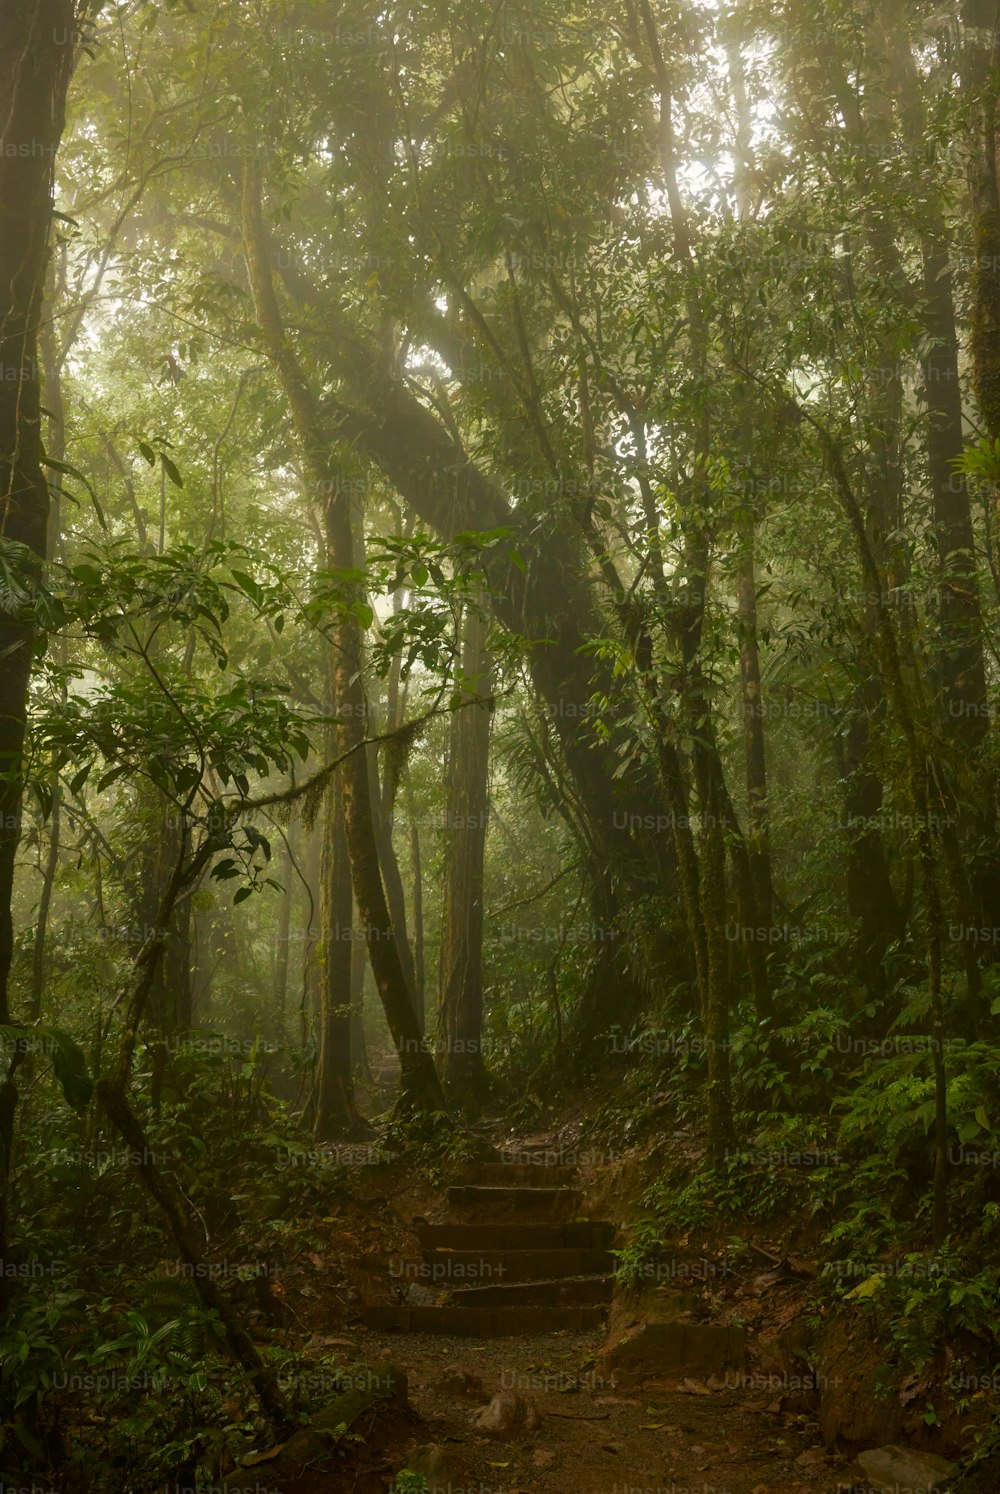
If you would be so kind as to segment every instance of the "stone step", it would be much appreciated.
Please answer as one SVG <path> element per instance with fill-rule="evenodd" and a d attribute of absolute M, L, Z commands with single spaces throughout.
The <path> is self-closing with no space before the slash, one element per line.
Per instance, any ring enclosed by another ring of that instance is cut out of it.
<path fill-rule="evenodd" d="M 476 1169 L 475 1182 L 479 1184 L 506 1187 L 514 1186 L 536 1188 L 566 1187 L 574 1184 L 577 1176 L 576 1167 L 568 1166 L 535 1164 L 520 1157 L 482 1164 Z"/>
<path fill-rule="evenodd" d="M 587 1306 L 610 1302 L 613 1294 L 614 1282 L 610 1276 L 595 1276 L 587 1278 L 567 1279 L 544 1279 L 516 1282 L 494 1282 L 484 1285 L 458 1287 L 449 1291 L 448 1305 L 468 1307 L 490 1306 L 505 1307 L 523 1306 L 556 1307 Z"/>
<path fill-rule="evenodd" d="M 617 1260 L 608 1250 L 599 1248 L 505 1249 L 456 1250 L 427 1247 L 423 1253 L 425 1263 L 438 1269 L 430 1274 L 433 1280 L 445 1283 L 517 1283 L 580 1277 L 613 1275 Z"/>
<path fill-rule="evenodd" d="M 445 1250 L 481 1253 L 485 1255 L 491 1252 L 578 1249 L 605 1249 L 613 1243 L 617 1230 L 615 1224 L 605 1221 L 586 1220 L 564 1223 L 524 1223 L 520 1222 L 420 1224 L 412 1226 L 424 1250 Z"/>
<path fill-rule="evenodd" d="M 394 1331 L 486 1339 L 518 1335 L 535 1335 L 562 1331 L 585 1332 L 600 1327 L 606 1318 L 606 1308 L 593 1306 L 509 1306 L 505 1307 L 423 1306 L 412 1307 L 381 1304 L 362 1308 L 362 1319 L 368 1327 L 377 1331 Z"/>
<path fill-rule="evenodd" d="M 577 1188 L 516 1186 L 505 1187 L 493 1186 L 460 1185 L 447 1188 L 447 1200 L 450 1207 L 497 1215 L 528 1212 L 543 1214 L 571 1213 L 579 1208 L 582 1202 L 582 1192 Z"/>

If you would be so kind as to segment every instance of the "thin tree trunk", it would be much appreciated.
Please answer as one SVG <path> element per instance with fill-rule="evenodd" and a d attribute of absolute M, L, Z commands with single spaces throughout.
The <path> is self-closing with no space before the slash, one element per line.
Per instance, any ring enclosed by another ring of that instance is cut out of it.
<path fill-rule="evenodd" d="M 754 522 L 751 518 L 744 533 L 743 550 L 737 574 L 737 609 L 740 628 L 740 658 L 744 735 L 744 755 L 748 804 L 747 845 L 757 922 L 760 926 L 770 928 L 773 918 L 773 891 L 769 831 L 768 795 L 757 618 L 756 574 L 754 552 Z"/>
<path fill-rule="evenodd" d="M 409 939 L 405 892 L 392 837 L 392 805 L 390 800 L 388 809 L 383 808 L 384 798 L 378 775 L 376 751 L 370 747 L 366 753 L 369 775 L 369 788 L 373 809 L 375 838 L 377 843 L 379 863 L 401 964 L 412 1007 L 421 1032 L 425 1030 L 423 1009 L 418 997 L 415 963 Z"/>
<path fill-rule="evenodd" d="M 398 789 L 399 768 L 391 751 L 384 752 L 381 782 L 379 782 L 377 749 L 371 748 L 369 752 L 372 798 L 377 807 L 376 829 L 382 873 L 405 976 L 421 1032 L 426 1033 L 426 1025 L 422 983 L 418 981 L 415 955 L 409 939 L 406 897 L 393 840 L 394 810 Z M 387 685 L 385 731 L 396 731 L 403 723 L 406 690 L 400 688 L 402 656 L 398 651 L 392 660 Z M 396 590 L 392 600 L 394 614 L 398 614 L 403 602 L 402 591 Z M 414 518 L 410 515 L 404 528 L 407 538 L 412 532 Z"/>
<path fill-rule="evenodd" d="M 768 821 L 768 793 L 758 633 L 756 570 L 756 514 L 750 511 L 741 525 L 740 550 L 736 576 L 743 716 L 744 756 L 748 806 L 747 829 L 747 860 L 754 901 L 754 926 L 771 927 L 773 918 L 773 884 Z M 741 45 L 745 20 L 738 5 L 730 12 L 727 52 L 730 79 L 736 111 L 736 170 L 735 187 L 739 218 L 748 219 L 751 209 L 750 178 L 755 166 L 752 116 L 748 97 Z M 753 435 L 753 411 L 751 407 L 742 421 L 748 458 L 751 454 Z"/>
<path fill-rule="evenodd" d="M 51 779 L 51 802 L 49 816 L 49 836 L 33 942 L 30 1017 L 33 1022 L 41 1019 L 44 986 L 45 952 L 52 894 L 59 861 L 62 789 L 58 771 L 54 770 Z M 50 324 L 40 332 L 39 342 L 44 368 L 44 392 L 47 411 L 47 454 L 57 463 L 65 460 L 65 416 L 61 372 Z M 62 533 L 60 487 L 58 481 L 52 484 L 46 543 L 46 558 L 51 561 L 62 547 Z M 62 640 L 62 663 L 66 665 L 65 640 Z M 66 699 L 66 683 L 62 682 L 62 699 Z"/>
<path fill-rule="evenodd" d="M 407 766 L 404 778 L 410 842 L 411 868 L 413 883 L 412 897 L 414 938 L 413 949 L 416 1005 L 421 1018 L 422 1029 L 426 1031 L 426 981 L 423 874 L 420 828 L 416 817 L 410 772 Z"/>
<path fill-rule="evenodd" d="M 1000 71 L 1000 31 L 997 0 L 963 0 L 962 25 L 966 43 L 962 64 L 962 86 L 969 109 L 969 176 L 973 218 L 974 259 L 971 349 L 976 400 L 987 436 L 992 441 L 1000 440 L 1000 274 L 1000 185 L 997 172 L 997 98 L 995 81 Z"/>
<path fill-rule="evenodd" d="M 281 863 L 280 880 L 284 890 L 279 903 L 276 924 L 276 942 L 274 966 L 274 990 L 280 1029 L 284 1030 L 288 990 L 289 948 L 295 887 L 293 857 L 290 845 L 286 842 L 284 846 Z"/>
<path fill-rule="evenodd" d="M 354 1096 L 351 1042 L 352 887 L 341 790 L 336 780 L 329 790 L 323 857 L 321 938 L 322 960 L 319 1044 L 313 1128 L 316 1138 L 324 1140 L 351 1135 L 358 1124 Z"/>
<path fill-rule="evenodd" d="M 300 1040 L 303 1046 L 307 1043 L 311 1020 L 319 1007 L 319 988 L 320 978 L 315 949 L 320 936 L 319 926 L 322 890 L 321 861 L 322 849 L 322 824 L 318 823 L 311 827 L 304 857 L 303 873 L 308 894 L 304 911 L 307 920 L 303 926 L 300 1009 Z"/>
<path fill-rule="evenodd" d="M 32 980 L 29 1012 L 31 1021 L 38 1022 L 42 1015 L 45 980 L 45 956 L 49 915 L 55 879 L 59 862 L 61 822 L 61 801 L 62 791 L 58 773 L 52 773 L 52 793 L 48 832 L 48 843 L 36 919 L 32 955 Z"/>
<path fill-rule="evenodd" d="M 464 705 L 452 714 L 448 773 L 448 793 L 445 830 L 444 889 L 440 959 L 439 1044 L 443 1054 L 443 1078 L 448 1091 L 464 1103 L 478 1104 L 484 1093 L 487 1078 L 483 1058 L 483 1007 L 482 972 L 484 859 L 489 801 L 489 746 L 491 719 L 492 663 L 486 648 L 484 620 L 469 606 L 464 621 L 460 687 L 463 698 L 476 700 L 476 705 Z"/>

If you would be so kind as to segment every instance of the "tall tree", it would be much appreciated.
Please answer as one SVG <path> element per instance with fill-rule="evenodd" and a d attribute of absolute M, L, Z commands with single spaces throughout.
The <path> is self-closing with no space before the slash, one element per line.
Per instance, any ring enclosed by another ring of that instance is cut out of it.
<path fill-rule="evenodd" d="M 363 686 L 361 632 L 356 609 L 361 598 L 345 596 L 338 602 L 332 632 L 334 698 L 338 715 L 337 743 L 342 760 L 341 775 L 345 825 L 355 897 L 375 979 L 393 1041 L 400 1058 L 402 1104 L 420 1111 L 443 1112 L 447 1109 L 432 1057 L 425 1049 L 399 952 L 380 871 L 365 734 L 367 710 Z M 266 349 L 285 392 L 307 471 L 316 490 L 328 495 L 324 511 L 327 554 L 332 569 L 346 579 L 356 575 L 352 517 L 336 452 L 337 433 L 326 417 L 287 341 L 276 296 L 263 221 L 259 171 L 248 163 L 243 174 L 243 243 L 256 311 Z"/>
<path fill-rule="evenodd" d="M 64 127 L 66 98 L 77 40 L 77 15 L 73 0 L 10 0 L 0 15 L 0 465 L 0 527 L 5 560 L 15 574 L 36 575 L 46 555 L 49 496 L 42 460 L 39 336 L 52 221 L 55 158 Z M 13 948 L 11 904 L 15 858 L 20 836 L 26 698 L 32 658 L 32 628 L 26 613 L 9 591 L 0 600 L 0 883 L 0 1023 L 10 1020 L 8 984 Z"/>

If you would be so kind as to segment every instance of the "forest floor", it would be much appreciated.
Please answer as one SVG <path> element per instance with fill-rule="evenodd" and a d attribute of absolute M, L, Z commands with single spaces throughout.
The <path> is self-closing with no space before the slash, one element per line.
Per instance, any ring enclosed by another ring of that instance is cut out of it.
<path fill-rule="evenodd" d="M 640 1390 L 611 1386 L 581 1366 L 593 1361 L 602 1343 L 603 1333 L 506 1339 L 486 1342 L 397 1334 L 365 1334 L 358 1347 L 367 1356 L 393 1362 L 408 1373 L 410 1403 L 426 1425 L 422 1442 L 446 1447 L 455 1457 L 452 1494 L 599 1494 L 783 1494 L 824 1494 L 850 1482 L 846 1463 L 828 1457 L 810 1416 L 782 1411 L 770 1396 L 750 1397 L 741 1389 L 712 1388 L 695 1379 L 648 1381 Z M 491 1441 L 472 1429 L 475 1402 L 439 1384 L 463 1374 L 484 1387 L 483 1402 L 502 1389 L 518 1390 L 535 1405 L 542 1418 L 540 1427 L 511 1441 Z"/>

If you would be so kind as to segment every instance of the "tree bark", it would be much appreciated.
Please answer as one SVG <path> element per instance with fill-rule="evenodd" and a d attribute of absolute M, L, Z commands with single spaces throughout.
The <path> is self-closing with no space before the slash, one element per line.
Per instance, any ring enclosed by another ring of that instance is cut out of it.
<path fill-rule="evenodd" d="M 32 977 L 29 1013 L 31 1021 L 39 1021 L 42 1015 L 45 980 L 45 958 L 49 917 L 52 895 L 59 862 L 61 825 L 61 784 L 57 773 L 52 774 L 52 795 L 48 831 L 48 842 L 43 873 L 42 886 L 37 910 L 32 955 Z"/>
<path fill-rule="evenodd" d="M 770 850 L 767 777 L 758 633 L 756 575 L 754 549 L 755 522 L 751 517 L 745 528 L 742 554 L 737 574 L 737 608 L 740 630 L 740 667 L 742 692 L 744 749 L 748 812 L 747 819 L 747 850 L 757 920 L 761 926 L 770 928 L 773 918 L 773 886 Z"/>
<path fill-rule="evenodd" d="M 352 924 L 351 957 L 351 1016 L 352 1026 L 351 1049 L 354 1060 L 354 1078 L 370 1084 L 372 1078 L 364 1026 L 364 990 L 367 967 L 367 952 L 363 938 L 357 937 L 359 930 Z"/>
<path fill-rule="evenodd" d="M 352 919 L 353 902 L 351 876 L 341 790 L 336 780 L 328 791 L 327 828 L 324 842 L 321 932 L 322 964 L 318 1059 L 313 1130 L 319 1140 L 352 1135 L 358 1123 L 354 1099 L 351 1030 Z"/>
<path fill-rule="evenodd" d="M 283 889 L 277 911 L 275 938 L 276 942 L 274 966 L 274 991 L 280 1029 L 284 1031 L 288 989 L 289 953 L 295 885 L 295 873 L 291 848 L 286 840 L 283 850 L 280 876 Z"/>
<path fill-rule="evenodd" d="M 413 950 L 416 1002 L 419 1013 L 426 1014 L 426 981 L 423 868 L 420 827 L 414 811 L 411 776 L 408 766 L 405 772 L 405 788 L 409 828 L 411 867 L 413 882 L 412 902 L 414 939 Z M 421 1023 L 425 1030 L 425 1021 Z"/>
<path fill-rule="evenodd" d="M 966 42 L 962 64 L 962 86 L 969 108 L 970 132 L 969 180 L 972 203 L 974 252 L 973 294 L 971 346 L 975 395 L 987 436 L 992 441 L 1000 440 L 1000 185 L 997 172 L 997 99 L 995 81 L 1000 71 L 1000 31 L 997 0 L 964 0 L 961 19 Z"/>
<path fill-rule="evenodd" d="M 0 535 L 5 543 L 26 547 L 19 553 L 37 573 L 46 556 L 49 495 L 42 464 L 39 358 L 39 328 L 49 250 L 55 156 L 64 126 L 66 94 L 71 73 L 76 32 L 72 0 L 6 0 L 0 15 L 0 452 Z M 0 1023 L 10 1021 L 8 982 L 13 949 L 11 905 L 15 859 L 20 836 L 26 701 L 32 654 L 32 628 L 17 616 L 0 612 L 0 883 Z"/>

